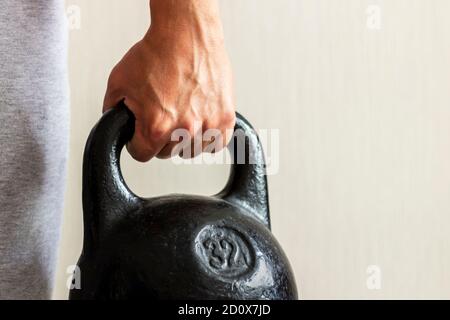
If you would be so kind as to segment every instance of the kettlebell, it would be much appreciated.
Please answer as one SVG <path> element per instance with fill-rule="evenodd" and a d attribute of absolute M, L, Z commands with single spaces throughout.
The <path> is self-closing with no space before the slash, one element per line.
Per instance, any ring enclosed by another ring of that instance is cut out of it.
<path fill-rule="evenodd" d="M 136 196 L 127 186 L 122 176 L 120 166 L 120 155 L 124 145 L 133 137 L 135 118 L 123 103 L 115 108 L 105 113 L 90 133 L 84 152 L 82 193 L 84 220 L 84 240 L 82 252 L 77 265 L 79 284 L 70 291 L 70 299 L 108 300 L 149 299 L 205 300 L 210 299 L 229 300 L 297 299 L 297 291 L 293 273 L 286 255 L 270 231 L 270 222 L 267 184 L 263 150 L 257 135 L 251 126 L 241 115 L 237 114 L 234 138 L 228 147 L 233 161 L 229 180 L 224 190 L 213 197 L 175 194 L 145 199 Z M 246 156 L 242 157 L 243 150 L 238 145 L 244 146 Z M 238 140 L 239 136 L 244 138 L 241 144 Z"/>

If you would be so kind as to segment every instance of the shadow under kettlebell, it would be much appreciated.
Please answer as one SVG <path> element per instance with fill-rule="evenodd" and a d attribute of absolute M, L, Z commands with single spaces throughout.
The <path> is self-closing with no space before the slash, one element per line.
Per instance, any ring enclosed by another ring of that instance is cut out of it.
<path fill-rule="evenodd" d="M 233 161 L 229 180 L 222 192 L 212 197 L 176 194 L 145 199 L 137 196 L 126 185 L 120 170 L 120 154 L 124 146 L 133 136 L 135 118 L 123 103 L 117 107 L 105 113 L 90 133 L 85 149 L 83 168 L 83 192 L 84 238 L 83 248 L 78 264 L 80 286 L 71 290 L 69 299 L 178 299 L 182 300 L 201 299 L 252 299 L 297 299 L 297 291 L 292 270 L 285 254 L 271 232 L 265 164 L 263 150 L 257 135 L 251 126 L 241 115 L 237 114 L 235 134 L 229 146 Z"/>

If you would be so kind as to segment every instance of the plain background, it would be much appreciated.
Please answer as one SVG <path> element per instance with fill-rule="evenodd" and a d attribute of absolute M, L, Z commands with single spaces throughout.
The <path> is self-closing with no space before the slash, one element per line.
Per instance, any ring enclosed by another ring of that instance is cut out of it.
<path fill-rule="evenodd" d="M 280 129 L 280 172 L 269 177 L 273 231 L 289 257 L 295 272 L 301 296 L 306 299 L 361 298 L 450 298 L 450 18 L 450 1 L 446 0 L 220 0 L 228 49 L 234 66 L 238 109 L 259 129 Z M 81 181 L 82 151 L 90 130 L 101 114 L 101 106 L 109 71 L 131 45 L 143 35 L 149 24 L 148 0 L 71 0 L 66 3 L 80 9 L 80 28 L 70 31 L 70 61 L 72 97 L 71 150 L 64 221 L 55 298 L 66 299 L 67 267 L 76 263 L 81 249 L 82 234 Z M 150 196 L 176 192 L 211 195 L 223 187 L 228 175 L 228 166 L 187 165 L 178 166 L 169 161 L 152 161 L 144 165 L 136 163 L 125 153 L 122 158 L 124 175 L 130 187 L 140 195 Z M 376 291 L 367 286 L 373 264 L 380 273 L 381 287 Z M 381 14 L 380 24 L 372 19 L 378 9 Z"/>

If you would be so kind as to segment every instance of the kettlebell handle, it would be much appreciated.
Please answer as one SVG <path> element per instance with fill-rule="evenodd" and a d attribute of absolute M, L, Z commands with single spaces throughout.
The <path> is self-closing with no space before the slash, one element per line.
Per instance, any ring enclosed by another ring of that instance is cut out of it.
<path fill-rule="evenodd" d="M 263 147 L 256 132 L 249 122 L 240 114 L 236 112 L 236 122 L 234 130 L 234 134 L 228 146 L 229 151 L 233 160 L 228 181 L 224 189 L 219 193 L 216 196 L 226 200 L 239 206 L 270 229 L 270 215 L 268 195 L 268 188 L 266 170 L 266 166 Z"/>
<path fill-rule="evenodd" d="M 85 237 L 92 239 L 93 235 L 102 234 L 103 226 L 111 225 L 124 214 L 134 207 L 136 208 L 144 201 L 133 193 L 129 188 L 123 178 L 120 167 L 120 154 L 126 143 L 133 137 L 135 124 L 135 117 L 123 102 L 116 107 L 104 113 L 102 117 L 92 130 L 87 141 L 84 153 L 83 170 L 83 204 Z M 270 229 L 270 222 L 266 173 L 263 149 L 256 133 L 249 123 L 237 112 L 235 134 L 228 148 L 232 156 L 233 162 L 229 179 L 224 189 L 215 196 L 241 207 L 243 212 L 248 212 Z M 245 147 L 245 162 L 242 156 L 243 147 Z M 113 213 L 108 212 L 111 207 L 115 208 Z"/>

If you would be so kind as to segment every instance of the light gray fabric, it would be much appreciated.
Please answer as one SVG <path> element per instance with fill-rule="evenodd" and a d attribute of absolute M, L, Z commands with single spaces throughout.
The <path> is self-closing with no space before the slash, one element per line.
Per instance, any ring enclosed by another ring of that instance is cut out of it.
<path fill-rule="evenodd" d="M 50 299 L 53 283 L 62 211 L 68 145 L 69 117 L 68 90 L 66 55 L 67 30 L 65 26 L 64 0 L 0 0 L 0 299 Z"/>

